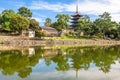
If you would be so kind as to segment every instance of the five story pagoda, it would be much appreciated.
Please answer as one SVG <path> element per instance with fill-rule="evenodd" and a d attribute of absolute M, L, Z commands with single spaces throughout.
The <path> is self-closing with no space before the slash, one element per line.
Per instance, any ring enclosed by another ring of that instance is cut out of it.
<path fill-rule="evenodd" d="M 72 22 L 71 20 L 72 25 L 71 26 L 74 31 L 78 30 L 76 28 L 78 25 L 78 19 L 83 16 L 79 14 L 78 9 L 78 5 L 76 5 L 76 11 L 72 16 L 71 14 L 72 19 L 71 17 Z"/>

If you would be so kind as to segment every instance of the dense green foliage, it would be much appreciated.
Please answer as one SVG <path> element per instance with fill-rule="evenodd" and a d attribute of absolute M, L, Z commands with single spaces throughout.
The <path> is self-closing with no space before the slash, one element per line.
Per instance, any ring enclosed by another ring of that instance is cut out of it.
<path fill-rule="evenodd" d="M 56 19 L 58 20 L 51 25 L 59 31 L 66 30 L 69 26 L 68 21 L 69 23 L 70 16 L 66 14 L 57 14 L 55 18 L 58 18 Z"/>
<path fill-rule="evenodd" d="M 118 35 L 117 31 L 119 27 L 117 23 L 112 21 L 111 22 L 111 17 L 109 13 L 106 12 L 104 13 L 103 14 L 99 16 L 99 18 L 95 20 L 93 24 L 94 24 L 94 25 L 97 29 L 97 31 L 95 35 L 97 35 L 104 38 L 108 37 L 111 38 L 117 38 L 118 36 Z"/>
<path fill-rule="evenodd" d="M 15 13 L 13 10 L 5 10 L 3 11 L 2 11 L 0 20 L 1 19 L 0 21 L 2 26 L 2 29 L 7 31 L 11 31 L 10 26 L 10 20 Z"/>
<path fill-rule="evenodd" d="M 102 13 L 104 14 L 99 15 L 99 17 L 93 21 L 91 21 L 89 16 L 85 15 L 83 17 L 79 18 L 78 22 L 78 26 L 77 26 L 75 31 L 71 31 L 65 35 L 68 37 L 81 38 L 82 35 L 82 37 L 86 37 L 88 38 L 93 37 L 107 39 L 119 39 L 120 37 L 120 24 L 116 22 L 111 20 L 111 17 L 109 13 L 107 12 Z M 51 19 L 47 19 L 49 20 L 48 21 L 50 20 L 50 24 L 52 25 L 52 27 L 56 28 L 58 31 L 62 31 L 70 28 L 70 23 L 69 25 L 70 20 L 70 16 L 69 15 L 61 14 L 56 14 L 58 15 L 54 18 L 57 18 L 57 21 L 52 23 L 52 24 L 51 23 Z M 47 24 L 47 20 L 46 18 L 46 22 Z"/>
<path fill-rule="evenodd" d="M 95 21 L 91 21 L 89 16 L 86 16 L 86 15 L 79 19 L 78 21 L 79 25 L 77 27 L 77 32 L 76 37 L 80 37 L 81 32 L 85 33 L 84 34 L 83 36 L 90 37 L 95 37 L 95 36 L 99 38 L 110 39 L 110 38 L 113 39 L 118 39 L 119 38 L 118 34 L 119 36 L 119 27 L 120 27 L 118 23 L 114 21 L 111 20 L 111 17 L 109 13 L 107 12 L 105 12 L 101 15 L 99 15 L 99 19 L 98 17 Z"/>
<path fill-rule="evenodd" d="M 40 30 L 37 30 L 35 34 L 36 36 L 37 37 L 46 36 L 46 34 Z"/>
<path fill-rule="evenodd" d="M 29 28 L 29 20 L 28 20 L 24 17 L 18 14 L 15 14 L 15 16 L 14 14 L 10 20 L 10 29 L 15 32 L 16 31 L 20 33 L 23 31 L 21 30 L 25 30 Z M 19 27 L 18 28 L 18 26 L 19 26 Z"/>
<path fill-rule="evenodd" d="M 52 20 L 50 18 L 46 18 L 44 25 L 48 27 L 50 27 L 52 24 Z"/>
<path fill-rule="evenodd" d="M 34 19 L 29 19 L 30 23 L 29 25 L 29 29 L 31 29 L 37 31 L 40 27 L 38 22 Z"/>
<path fill-rule="evenodd" d="M 19 8 L 17 13 L 14 11 L 10 9 L 11 10 L 7 10 L 7 9 L 3 11 L 2 12 L 0 15 L 0 31 L 5 32 L 14 32 L 15 34 L 18 33 L 16 34 L 21 34 L 22 30 L 26 30 L 31 29 L 37 31 L 38 31 L 40 27 L 38 22 L 34 19 L 31 19 L 32 15 L 32 13 L 28 8 L 24 7 L 21 7 Z"/>
<path fill-rule="evenodd" d="M 90 36 L 90 35 L 92 31 L 92 27 L 91 29 L 92 25 L 92 22 L 90 21 L 90 17 L 86 15 L 84 16 L 78 20 L 77 33 L 78 31 L 77 36 L 78 37 L 80 37 L 80 35 L 83 31 L 84 35 Z"/>
<path fill-rule="evenodd" d="M 18 14 L 19 14 L 27 18 L 33 17 L 32 16 L 32 12 L 30 11 L 31 10 L 25 7 L 20 7 L 18 10 Z"/>
<path fill-rule="evenodd" d="M 99 17 L 93 21 L 91 21 L 90 17 L 86 15 L 85 15 L 80 18 L 79 18 L 78 22 L 78 26 L 77 26 L 75 31 L 71 31 L 65 34 L 66 38 L 67 37 L 79 38 L 84 37 L 88 38 L 93 37 L 105 39 L 120 39 L 120 23 L 118 23 L 114 21 L 111 20 L 111 18 L 110 13 L 106 12 L 102 13 L 104 14 L 99 15 Z M 14 11 L 10 9 L 11 10 L 7 10 L 7 9 L 3 11 L 2 12 L 0 15 L 0 29 L 1 31 L 14 32 L 19 32 L 19 33 L 23 30 L 28 29 L 28 28 L 36 31 L 41 34 L 41 33 L 42 32 L 38 31 L 40 26 L 39 27 L 39 23 L 34 19 L 31 19 L 32 15 L 32 13 L 29 8 L 23 7 L 21 7 L 19 8 L 17 13 Z M 61 31 L 61 33 L 65 31 L 65 30 L 69 30 L 71 27 L 70 20 L 70 16 L 67 14 L 58 14 L 55 16 L 56 20 L 55 22 L 51 22 L 53 21 L 49 18 L 46 18 L 44 25 L 50 27 L 52 27 L 59 31 Z"/>

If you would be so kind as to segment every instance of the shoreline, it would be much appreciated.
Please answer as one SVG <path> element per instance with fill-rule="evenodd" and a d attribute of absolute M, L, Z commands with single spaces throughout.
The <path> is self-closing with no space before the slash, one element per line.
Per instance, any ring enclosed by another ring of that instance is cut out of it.
<path fill-rule="evenodd" d="M 82 46 L 80 47 L 89 46 L 111 46 L 120 45 L 120 41 L 110 40 L 105 40 L 101 39 L 97 40 L 87 39 L 82 39 L 78 40 L 80 39 L 76 40 L 77 39 L 73 40 L 75 39 L 71 40 L 58 40 L 54 39 L 56 40 L 50 39 L 52 40 L 48 39 L 49 40 L 43 39 L 29 38 L 19 38 L 21 37 L 17 38 L 9 37 L 3 37 L 5 38 L 0 38 L 0 44 L 1 42 L 0 46 L 0 50 L 5 49 L 7 50 L 8 49 L 20 48 L 21 46 L 21 48 L 28 47 L 44 46 L 57 46 L 55 47 L 59 46 L 57 47 L 62 46 L 74 46 L 72 47 L 77 46 Z"/>

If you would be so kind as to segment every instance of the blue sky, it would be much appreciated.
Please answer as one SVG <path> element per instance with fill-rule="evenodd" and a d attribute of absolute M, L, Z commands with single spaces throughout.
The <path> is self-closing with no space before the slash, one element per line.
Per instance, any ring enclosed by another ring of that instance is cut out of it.
<path fill-rule="evenodd" d="M 17 9 L 21 7 L 22 6 L 24 6 L 28 8 L 32 11 L 33 15 L 33 19 L 34 18 L 41 24 L 39 25 L 43 25 L 43 24 L 45 20 L 45 19 L 49 17 L 50 18 L 54 21 L 55 21 L 55 16 L 58 14 L 68 14 L 70 15 L 74 13 L 75 12 L 76 4 L 78 4 L 79 8 L 79 13 L 83 15 L 87 15 L 90 16 L 91 20 L 93 20 L 97 18 L 98 16 L 99 15 L 103 13 L 104 12 L 109 12 L 111 14 L 113 22 L 114 21 L 120 22 L 120 0 L 1 0 L 0 3 L 0 12 L 6 9 L 12 9 L 16 11 L 17 13 Z"/>

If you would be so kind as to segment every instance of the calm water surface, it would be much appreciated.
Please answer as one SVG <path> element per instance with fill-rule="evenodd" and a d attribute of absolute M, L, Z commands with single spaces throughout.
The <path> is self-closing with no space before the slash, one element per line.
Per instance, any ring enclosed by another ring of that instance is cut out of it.
<path fill-rule="evenodd" d="M 112 47 L 68 47 L 56 48 L 38 47 L 22 48 L 18 50 L 0 50 L 0 80 L 120 80 L 120 47 L 118 46 L 114 46 Z"/>

